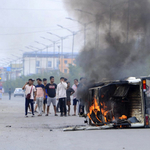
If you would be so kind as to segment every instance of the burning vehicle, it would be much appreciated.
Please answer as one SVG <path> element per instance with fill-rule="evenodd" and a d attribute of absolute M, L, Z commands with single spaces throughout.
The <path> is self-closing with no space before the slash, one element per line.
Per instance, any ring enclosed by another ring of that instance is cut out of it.
<path fill-rule="evenodd" d="M 115 128 L 136 127 L 149 127 L 150 105 L 150 77 L 134 78 L 136 77 L 130 77 L 128 78 L 123 80 L 117 81 L 109 81 L 101 83 L 100 86 L 95 86 L 89 89 L 88 104 L 87 109 L 88 107 L 89 111 L 87 115 L 89 118 L 89 123 L 90 125 L 99 126 L 112 125 L 110 126 Z"/>

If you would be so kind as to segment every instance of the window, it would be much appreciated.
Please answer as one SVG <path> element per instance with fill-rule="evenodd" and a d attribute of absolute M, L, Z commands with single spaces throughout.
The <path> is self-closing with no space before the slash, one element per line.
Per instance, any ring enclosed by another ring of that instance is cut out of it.
<path fill-rule="evenodd" d="M 67 69 L 64 69 L 64 73 L 67 73 Z"/>
<path fill-rule="evenodd" d="M 40 61 L 36 61 L 36 67 L 40 67 Z"/>
<path fill-rule="evenodd" d="M 68 63 L 67 60 L 64 60 L 64 63 L 67 64 Z"/>
<path fill-rule="evenodd" d="M 48 61 L 48 67 L 52 67 L 52 62 L 50 61 Z"/>

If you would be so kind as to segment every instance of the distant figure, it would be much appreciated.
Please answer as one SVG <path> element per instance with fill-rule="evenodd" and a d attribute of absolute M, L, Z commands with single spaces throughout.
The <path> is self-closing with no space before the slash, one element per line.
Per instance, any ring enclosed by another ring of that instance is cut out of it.
<path fill-rule="evenodd" d="M 2 98 L 2 88 L 0 88 L 0 101 Z"/>
<path fill-rule="evenodd" d="M 8 92 L 9 96 L 9 100 L 11 100 L 11 89 L 10 87 Z"/>

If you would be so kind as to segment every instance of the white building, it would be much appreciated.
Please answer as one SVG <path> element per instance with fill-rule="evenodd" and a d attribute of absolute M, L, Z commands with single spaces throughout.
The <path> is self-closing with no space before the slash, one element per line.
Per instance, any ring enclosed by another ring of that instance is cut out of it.
<path fill-rule="evenodd" d="M 40 73 L 45 72 L 49 72 L 51 70 L 60 70 L 60 63 L 62 59 L 64 60 L 66 58 L 72 58 L 72 54 L 68 53 L 65 53 L 62 55 L 58 53 L 56 54 L 51 53 L 47 53 L 41 52 L 43 53 L 37 52 L 38 53 L 34 52 L 34 53 L 27 52 L 23 54 L 23 73 L 25 76 L 28 75 Z"/>

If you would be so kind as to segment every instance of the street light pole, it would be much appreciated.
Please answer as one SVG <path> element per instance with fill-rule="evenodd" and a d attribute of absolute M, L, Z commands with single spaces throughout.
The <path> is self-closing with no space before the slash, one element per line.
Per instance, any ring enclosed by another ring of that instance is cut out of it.
<path fill-rule="evenodd" d="M 81 23 L 80 21 L 70 18 L 65 18 L 67 19 L 78 22 L 80 24 L 84 27 L 84 48 L 85 50 L 86 42 L 86 29 L 87 25 L 91 23 L 92 22 L 88 23 Z"/>
<path fill-rule="evenodd" d="M 71 32 L 73 37 L 72 44 L 72 66 L 73 64 L 73 58 L 74 56 L 73 57 L 74 53 L 74 43 L 75 35 L 79 32 L 81 31 L 79 31 L 75 32 L 70 30 L 70 29 L 64 27 L 60 25 L 57 25 L 60 27 L 67 30 L 67 31 Z M 85 35 L 85 34 L 84 33 L 84 35 Z"/>
<path fill-rule="evenodd" d="M 18 66 L 17 68 L 17 61 L 17 60 L 21 59 L 20 57 L 12 54 L 12 56 L 16 57 L 18 59 L 13 61 L 15 62 L 15 75 L 17 79 Z"/>
<path fill-rule="evenodd" d="M 37 57 L 37 52 L 40 51 L 41 51 L 42 54 L 42 50 L 38 48 L 31 45 L 29 46 L 35 49 L 36 49 L 38 50 L 34 52 L 36 52 L 36 59 L 35 66 L 35 70 L 36 70 L 36 69 L 37 65 L 36 67 Z M 42 63 L 42 57 L 41 59 L 41 65 Z M 36 72 L 36 71 L 35 71 L 35 72 Z"/>
<path fill-rule="evenodd" d="M 35 64 L 35 75 L 36 73 L 36 67 L 37 57 L 37 53 L 39 49 L 31 45 L 29 46 L 31 47 L 26 47 L 27 49 L 34 50 L 32 51 L 36 53 Z M 38 49 L 36 52 L 35 49 Z M 29 59 L 30 61 L 30 56 Z M 29 67 L 29 69 L 30 69 L 30 68 Z"/>
<path fill-rule="evenodd" d="M 61 40 L 61 69 L 60 69 L 63 73 L 63 40 L 70 36 L 69 34 L 69 36 L 61 37 L 57 35 L 50 32 L 46 32 L 49 34 L 53 35 L 57 37 Z"/>
<path fill-rule="evenodd" d="M 55 47 L 57 42 L 61 40 L 54 41 L 49 39 L 48 39 L 44 37 L 41 37 L 41 38 L 49 41 L 52 42 L 53 46 L 53 67 L 55 71 L 56 66 L 55 65 Z"/>
<path fill-rule="evenodd" d="M 44 44 L 37 41 L 34 41 L 37 43 L 42 45 L 46 47 L 47 51 L 46 64 L 47 67 L 46 68 L 48 73 L 48 46 Z"/>

